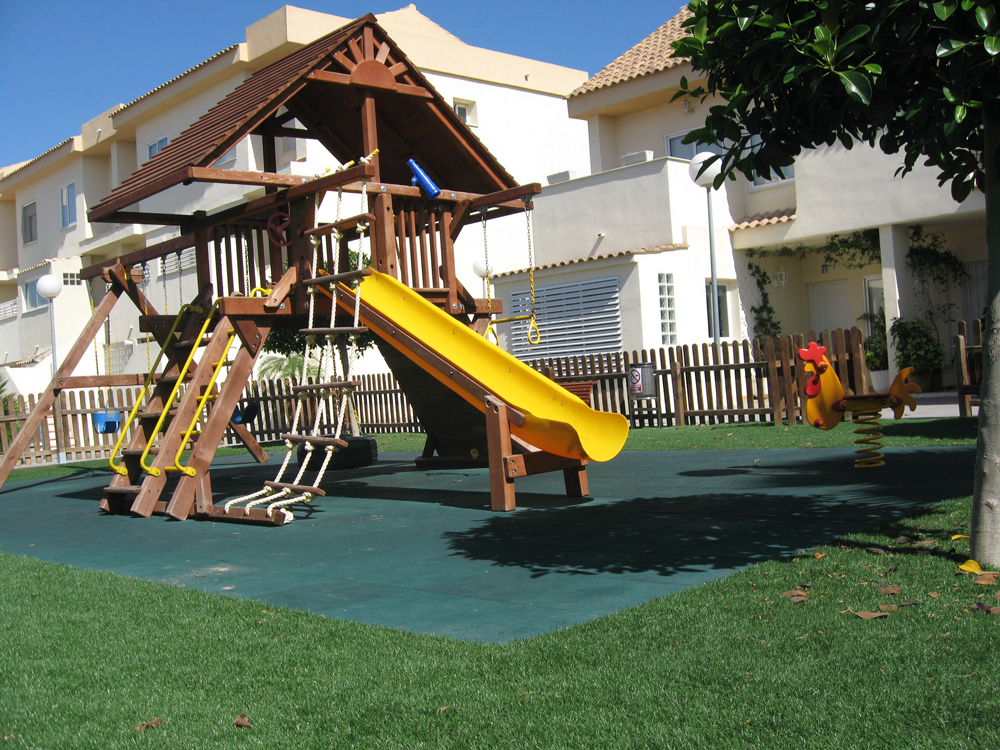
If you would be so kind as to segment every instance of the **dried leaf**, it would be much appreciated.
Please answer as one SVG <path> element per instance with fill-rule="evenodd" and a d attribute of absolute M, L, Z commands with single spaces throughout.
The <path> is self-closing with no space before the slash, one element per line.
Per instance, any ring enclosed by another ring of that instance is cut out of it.
<path fill-rule="evenodd" d="M 972 605 L 972 609 L 983 612 L 988 614 L 990 611 L 990 607 L 982 602 L 978 602 Z"/>
<path fill-rule="evenodd" d="M 921 603 L 917 600 L 912 599 L 908 599 L 899 603 L 899 606 L 910 606 L 915 605 Z"/>
<path fill-rule="evenodd" d="M 970 559 L 958 567 L 959 569 L 967 572 L 974 573 L 978 573 L 982 572 L 980 565 L 974 560 Z"/>
<path fill-rule="evenodd" d="M 970 537 L 969 535 L 957 534 L 956 534 L 951 537 L 952 540 L 965 539 L 969 539 Z"/>
<path fill-rule="evenodd" d="M 880 587 L 877 592 L 881 595 L 891 596 L 900 593 L 902 587 L 898 586 L 891 587 Z"/>
<path fill-rule="evenodd" d="M 826 553 L 822 553 L 816 552 L 818 553 L 814 553 L 814 558 L 817 559 L 821 559 L 826 556 Z"/>
<path fill-rule="evenodd" d="M 866 550 L 874 554 L 885 554 L 885 550 L 881 548 L 877 547 L 867 547 Z"/>
<path fill-rule="evenodd" d="M 1000 615 L 1000 606 L 989 607 L 989 613 L 993 615 Z"/>
<path fill-rule="evenodd" d="M 899 565 L 895 565 L 887 569 L 886 573 L 888 574 L 889 573 L 894 572 L 899 569 Z"/>
<path fill-rule="evenodd" d="M 790 599 L 791 603 L 800 603 L 808 600 L 808 597 L 804 595 L 795 596 Z"/>
<path fill-rule="evenodd" d="M 234 722 L 234 726 L 239 727 L 245 728 L 249 728 L 252 726 L 250 721 L 248 719 L 244 710 L 240 715 Z"/>
<path fill-rule="evenodd" d="M 995 572 L 985 572 L 975 578 L 974 583 L 985 585 L 995 585 L 998 581 L 998 574 Z"/>
<path fill-rule="evenodd" d="M 866 569 L 870 569 L 875 566 L 869 565 L 865 565 L 863 564 L 859 567 Z"/>
<path fill-rule="evenodd" d="M 891 581 L 888 579 L 878 579 L 878 583 L 883 584 L 889 584 Z"/>
<path fill-rule="evenodd" d="M 925 546 L 923 547 L 933 546 L 937 544 L 937 540 L 924 540 L 916 542 L 917 546 Z"/>
<path fill-rule="evenodd" d="M 810 442 L 800 443 L 799 447 L 805 447 L 810 446 L 813 444 Z"/>
<path fill-rule="evenodd" d="M 785 597 L 807 596 L 807 592 L 799 588 L 781 593 L 780 596 Z"/>
<path fill-rule="evenodd" d="M 905 544 L 911 541 L 910 537 L 904 536 L 898 536 L 894 541 L 895 544 Z"/>
<path fill-rule="evenodd" d="M 861 618 L 868 620 L 886 617 L 888 617 L 888 612 L 879 612 L 861 611 L 859 612 L 854 612 L 855 615 Z"/>
<path fill-rule="evenodd" d="M 886 612 L 894 612 L 898 611 L 899 607 L 898 605 L 886 605 L 879 605 L 879 610 Z"/>
<path fill-rule="evenodd" d="M 131 727 L 134 731 L 143 732 L 149 728 L 155 728 L 159 727 L 162 723 L 162 719 L 157 717 L 153 717 L 148 721 L 143 723 L 135 727 Z"/>
<path fill-rule="evenodd" d="M 928 596 L 932 598 L 936 599 L 940 597 L 940 594 L 937 592 L 928 592 Z"/>
<path fill-rule="evenodd" d="M 436 711 L 438 713 L 442 713 L 446 711 L 452 707 L 450 706 L 441 706 L 443 707 L 439 707 Z"/>

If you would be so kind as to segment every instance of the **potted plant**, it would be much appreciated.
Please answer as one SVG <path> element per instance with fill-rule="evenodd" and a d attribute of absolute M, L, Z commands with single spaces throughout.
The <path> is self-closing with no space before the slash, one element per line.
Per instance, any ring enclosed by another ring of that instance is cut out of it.
<path fill-rule="evenodd" d="M 888 391 L 889 385 L 887 330 L 884 308 L 880 307 L 876 313 L 865 312 L 859 319 L 869 324 L 872 333 L 864 340 L 865 358 L 869 376 L 869 384 L 872 392 L 881 393 Z"/>
<path fill-rule="evenodd" d="M 925 391 L 939 389 L 941 385 L 941 372 L 945 359 L 944 349 L 935 337 L 930 325 L 923 319 L 904 320 L 900 318 L 893 321 L 890 331 L 896 351 L 896 364 L 898 368 L 913 367 L 916 372 L 910 379 L 918 384 Z"/>

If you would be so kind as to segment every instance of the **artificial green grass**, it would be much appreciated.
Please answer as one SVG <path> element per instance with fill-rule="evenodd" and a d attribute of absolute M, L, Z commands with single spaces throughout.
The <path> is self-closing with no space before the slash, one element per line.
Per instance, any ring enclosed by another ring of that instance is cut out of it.
<path fill-rule="evenodd" d="M 0 554 L 0 747 L 523 748 L 987 748 L 1000 744 L 996 659 L 1000 638 L 1000 617 L 975 610 L 973 604 L 999 605 L 997 584 L 981 585 L 957 569 L 966 556 L 967 542 L 950 538 L 968 530 L 970 498 L 956 498 L 861 534 L 581 625 L 506 645 L 482 645 L 340 621 L 258 603 Z M 853 614 L 916 599 L 882 619 L 864 620 Z M 164 723 L 141 734 L 132 728 L 155 716 Z M 782 594 L 799 587 L 808 595 L 798 604 Z M 232 726 L 245 706 L 251 729 Z M 898 595 L 878 592 L 899 585 Z"/>

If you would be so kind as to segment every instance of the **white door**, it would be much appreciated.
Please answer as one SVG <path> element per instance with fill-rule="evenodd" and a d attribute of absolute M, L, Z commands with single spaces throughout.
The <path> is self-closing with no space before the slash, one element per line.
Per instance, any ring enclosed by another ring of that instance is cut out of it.
<path fill-rule="evenodd" d="M 850 312 L 849 296 L 850 288 L 847 280 L 810 284 L 809 289 L 810 312 L 812 330 L 818 333 L 824 330 L 833 330 L 839 328 L 848 329 L 854 325 Z"/>

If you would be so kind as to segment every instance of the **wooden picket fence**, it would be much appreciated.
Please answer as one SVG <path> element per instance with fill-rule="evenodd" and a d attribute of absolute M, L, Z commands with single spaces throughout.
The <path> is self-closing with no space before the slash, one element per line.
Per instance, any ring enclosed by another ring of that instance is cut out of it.
<path fill-rule="evenodd" d="M 858 328 L 785 336 L 764 340 L 681 346 L 611 354 L 582 355 L 531 361 L 527 363 L 588 400 L 595 410 L 625 414 L 634 427 L 750 422 L 795 423 L 802 419 L 805 375 L 796 358 L 796 350 L 815 340 L 826 346 L 828 357 L 848 393 L 868 392 L 868 376 L 863 353 L 863 335 Z M 42 424 L 21 460 L 22 466 L 54 462 L 61 451 L 69 462 L 107 458 L 119 435 L 97 433 L 92 422 L 92 414 L 110 409 L 128 414 L 140 389 L 139 385 L 109 389 L 63 390 L 49 418 Z M 355 394 L 355 418 L 362 434 L 423 431 L 395 378 L 389 373 L 358 376 L 362 384 Z M 292 432 L 296 401 L 290 380 L 252 381 L 240 400 L 242 411 L 255 401 L 260 414 L 249 426 L 259 443 L 279 443 L 281 434 Z M 0 419 L 0 452 L 5 451 L 38 398 L 32 395 L 6 397 Z M 633 399 L 629 392 L 629 369 L 635 363 L 653 363 L 655 393 L 651 398 Z M 323 402 L 319 396 L 305 401 L 297 431 L 308 433 Z M 322 435 L 333 432 L 337 417 L 333 397 L 327 397 L 319 426 Z M 239 445 L 237 437 L 228 430 L 223 444 Z"/>

